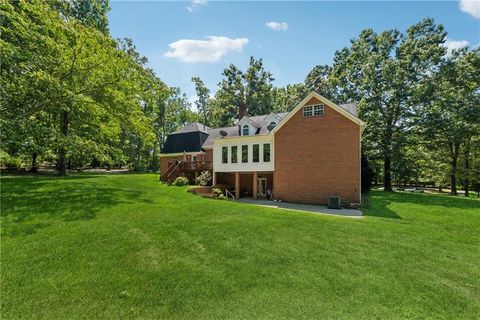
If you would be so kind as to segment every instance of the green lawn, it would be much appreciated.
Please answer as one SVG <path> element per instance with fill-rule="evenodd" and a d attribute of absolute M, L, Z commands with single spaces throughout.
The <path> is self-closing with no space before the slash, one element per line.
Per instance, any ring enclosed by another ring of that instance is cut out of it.
<path fill-rule="evenodd" d="M 425 319 L 478 319 L 480 312 L 480 200 L 437 195 L 372 192 L 365 219 L 353 219 L 265 208 L 229 202 L 203 199 L 186 193 L 184 188 L 159 185 L 156 175 L 75 175 L 66 178 L 5 176 L 1 178 L 1 307 L 2 319 L 33 318 L 63 319 L 92 318 L 126 319 L 207 318 L 226 319 L 278 318 Z"/>

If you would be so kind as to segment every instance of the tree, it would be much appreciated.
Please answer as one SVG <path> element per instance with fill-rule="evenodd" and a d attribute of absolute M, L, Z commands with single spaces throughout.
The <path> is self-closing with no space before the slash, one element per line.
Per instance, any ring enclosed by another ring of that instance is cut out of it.
<path fill-rule="evenodd" d="M 110 9 L 109 4 L 109 0 L 51 0 L 52 7 L 62 13 L 64 17 L 76 19 L 85 25 L 96 29 L 105 34 L 108 34 L 108 19 L 107 14 Z"/>
<path fill-rule="evenodd" d="M 465 151 L 466 176 L 469 177 L 470 142 L 474 134 L 478 136 L 480 119 L 480 49 L 470 50 L 464 48 L 454 52 L 443 59 L 439 69 L 424 86 L 423 90 L 428 92 L 431 99 L 423 101 L 419 116 L 425 137 L 431 144 L 441 148 L 449 161 L 450 167 L 450 178 L 451 194 L 457 195 L 457 180 L 458 162 L 462 146 Z M 464 186 L 468 189 L 469 179 L 465 179 Z"/>
<path fill-rule="evenodd" d="M 151 162 L 159 148 L 155 140 L 154 124 L 159 108 L 170 93 L 167 87 L 144 65 L 147 60 L 139 55 L 130 41 L 115 42 L 109 35 L 49 5 L 60 2 L 22 1 L 2 4 L 2 29 L 0 57 L 2 64 L 1 74 L 2 104 L 2 140 L 8 139 L 8 154 L 31 154 L 33 167 L 39 153 L 56 153 L 59 174 L 64 175 L 72 160 L 82 164 L 93 162 L 105 164 L 123 163 L 125 159 L 135 168 L 145 168 L 147 163 Z"/>
<path fill-rule="evenodd" d="M 368 153 L 379 149 L 383 162 L 384 190 L 392 191 L 392 159 L 396 157 L 395 150 L 401 149 L 398 145 L 402 140 L 402 136 L 406 134 L 408 128 L 412 126 L 411 115 L 418 102 L 417 87 L 429 78 L 445 53 L 444 43 L 446 35 L 441 25 L 437 25 L 430 19 L 426 19 L 410 27 L 404 36 L 397 30 L 385 31 L 379 34 L 370 29 L 361 32 L 359 38 L 351 40 L 351 46 L 336 52 L 334 62 L 332 74 L 334 78 L 334 83 L 340 88 L 338 94 L 348 100 L 359 102 L 359 116 L 369 124 L 364 133 L 365 141 L 364 150 Z"/>
<path fill-rule="evenodd" d="M 305 79 L 305 87 L 307 92 L 314 91 L 329 99 L 338 101 L 338 95 L 332 82 L 331 75 L 332 71 L 332 67 L 325 65 L 317 65 L 311 70 Z"/>
<path fill-rule="evenodd" d="M 262 59 L 255 60 L 252 56 L 249 61 L 249 66 L 245 73 L 232 64 L 222 72 L 224 79 L 219 83 L 217 92 L 214 103 L 217 109 L 217 114 L 221 114 L 218 122 L 222 125 L 230 125 L 238 115 L 239 110 L 248 110 L 248 115 L 258 115 L 270 113 L 273 109 L 272 102 L 272 81 L 274 80 L 270 72 L 266 71 L 264 68 Z"/>
<path fill-rule="evenodd" d="M 198 112 L 202 113 L 203 119 L 203 124 L 208 125 L 206 126 L 210 125 L 209 122 L 210 112 L 209 107 L 210 91 L 199 77 L 194 77 L 190 80 L 195 84 L 195 88 L 197 96 L 197 100 L 195 102 Z"/>
<path fill-rule="evenodd" d="M 272 103 L 274 112 L 287 112 L 292 110 L 296 105 L 302 101 L 307 94 L 307 88 L 302 84 L 294 84 L 292 85 L 287 85 L 284 87 L 277 88 L 273 88 L 272 95 Z"/>

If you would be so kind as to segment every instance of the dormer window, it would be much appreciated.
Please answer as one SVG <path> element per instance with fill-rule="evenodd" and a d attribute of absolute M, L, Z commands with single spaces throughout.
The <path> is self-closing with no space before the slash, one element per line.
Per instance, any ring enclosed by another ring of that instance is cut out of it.
<path fill-rule="evenodd" d="M 275 127 L 276 126 L 276 122 L 272 121 L 273 122 L 270 122 L 269 126 Z"/>
<path fill-rule="evenodd" d="M 244 136 L 248 136 L 249 134 L 249 127 L 248 125 L 244 125 L 242 129 L 242 135 Z"/>

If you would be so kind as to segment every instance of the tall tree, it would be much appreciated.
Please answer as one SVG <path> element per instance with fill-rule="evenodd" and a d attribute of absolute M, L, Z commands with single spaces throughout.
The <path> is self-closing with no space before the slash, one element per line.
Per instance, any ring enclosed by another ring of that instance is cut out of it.
<path fill-rule="evenodd" d="M 426 138 L 430 143 L 444 150 L 445 159 L 449 159 L 451 194 L 457 195 L 457 181 L 458 161 L 462 146 L 464 147 L 466 164 L 469 168 L 470 144 L 472 137 L 477 136 L 480 129 L 480 49 L 470 50 L 465 48 L 453 52 L 451 56 L 446 56 L 443 60 L 438 71 L 434 73 L 424 87 L 431 98 L 423 100 L 423 107 L 420 111 L 421 124 Z M 463 183 L 469 184 L 468 180 Z"/>
<path fill-rule="evenodd" d="M 209 120 L 210 114 L 209 105 L 210 95 L 210 91 L 205 85 L 203 81 L 198 77 L 192 77 L 192 82 L 194 83 L 197 96 L 197 100 L 195 102 L 196 107 L 198 111 L 203 117 L 203 124 L 210 126 Z"/>
<path fill-rule="evenodd" d="M 332 71 L 332 67 L 325 65 L 317 65 L 311 70 L 305 79 L 305 83 L 306 91 L 310 92 L 312 91 L 316 92 L 329 99 L 338 101 L 338 96 L 335 89 L 331 76 Z"/>
<path fill-rule="evenodd" d="M 303 84 L 294 84 L 292 85 L 286 85 L 285 87 L 273 88 L 272 95 L 272 103 L 274 112 L 287 112 L 292 110 L 296 105 L 302 101 L 304 97 L 308 94 L 307 89 Z"/>
<path fill-rule="evenodd" d="M 392 190 L 392 161 L 395 157 L 394 150 L 400 150 L 399 145 L 411 124 L 410 118 L 413 108 L 418 104 L 416 91 L 419 84 L 426 80 L 435 69 L 445 52 L 444 43 L 446 35 L 441 25 L 437 25 L 430 19 L 426 19 L 410 27 L 404 36 L 397 30 L 390 30 L 378 34 L 370 29 L 362 31 L 359 38 L 351 40 L 351 46 L 336 52 L 334 60 L 333 73 L 335 84 L 342 88 L 338 93 L 349 100 L 359 102 L 359 116 L 369 124 L 365 132 L 365 151 L 379 150 L 383 161 L 384 188 L 386 192 Z"/>
<path fill-rule="evenodd" d="M 272 82 L 274 79 L 270 72 L 265 70 L 263 64 L 263 60 L 251 57 L 249 61 L 249 66 L 245 73 L 232 64 L 221 73 L 225 77 L 218 85 L 219 88 L 215 97 L 215 104 L 217 108 L 221 109 L 221 118 L 219 122 L 223 125 L 231 124 L 238 115 L 238 110 L 244 109 L 248 109 L 248 114 L 255 115 L 267 114 L 273 110 L 272 99 Z"/>

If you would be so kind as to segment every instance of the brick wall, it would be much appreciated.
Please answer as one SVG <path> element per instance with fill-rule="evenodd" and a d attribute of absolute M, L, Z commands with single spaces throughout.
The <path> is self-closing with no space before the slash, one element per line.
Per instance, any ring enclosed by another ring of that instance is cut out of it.
<path fill-rule="evenodd" d="M 360 180 L 360 152 L 359 148 L 360 130 L 359 126 L 325 104 L 325 112 L 323 116 L 311 117 L 303 117 L 303 109 L 301 109 L 275 133 L 275 154 L 274 197 L 285 201 L 311 203 L 326 204 L 330 195 L 339 195 L 343 201 L 359 202 L 360 198 L 359 184 Z M 321 103 L 313 98 L 307 104 Z"/>

